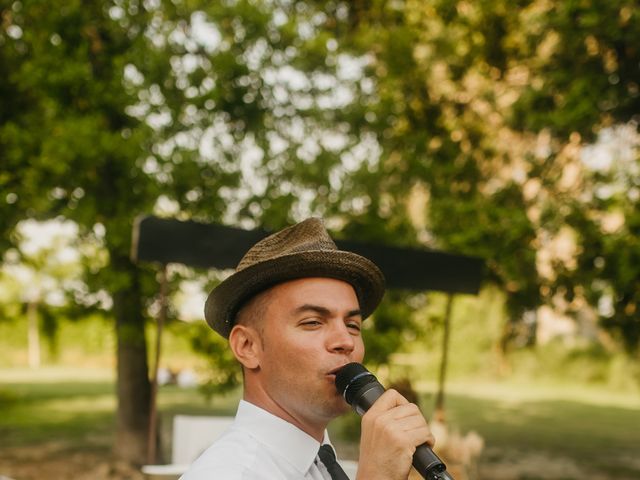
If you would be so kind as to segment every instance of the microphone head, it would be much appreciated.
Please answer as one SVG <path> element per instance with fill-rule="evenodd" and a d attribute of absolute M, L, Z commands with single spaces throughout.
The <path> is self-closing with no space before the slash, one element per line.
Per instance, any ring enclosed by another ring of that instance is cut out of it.
<path fill-rule="evenodd" d="M 335 385 L 339 394 L 343 396 L 348 404 L 352 405 L 355 398 L 355 394 L 365 385 L 373 382 L 377 382 L 377 378 L 362 365 L 358 363 L 354 362 L 346 365 L 336 372 Z"/>

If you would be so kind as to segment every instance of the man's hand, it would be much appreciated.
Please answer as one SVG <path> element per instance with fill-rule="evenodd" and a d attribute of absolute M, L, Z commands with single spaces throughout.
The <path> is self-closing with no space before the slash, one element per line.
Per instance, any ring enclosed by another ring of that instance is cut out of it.
<path fill-rule="evenodd" d="M 412 458 L 417 446 L 426 443 L 430 446 L 434 446 L 435 440 L 422 414 L 416 405 L 409 402 L 395 390 L 390 389 L 383 394 L 362 417 L 362 421 L 359 464 L 357 480 L 407 480 L 412 463 Z"/>

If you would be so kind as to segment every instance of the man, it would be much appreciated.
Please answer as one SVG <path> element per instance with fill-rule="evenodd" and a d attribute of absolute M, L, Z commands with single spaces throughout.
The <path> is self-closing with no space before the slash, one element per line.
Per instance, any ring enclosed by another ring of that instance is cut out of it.
<path fill-rule="evenodd" d="M 325 430 L 329 422 L 350 409 L 334 387 L 335 372 L 346 363 L 362 361 L 365 351 L 361 334 L 362 323 L 375 309 L 384 295 L 384 278 L 379 269 L 369 260 L 353 253 L 338 250 L 319 219 L 312 218 L 263 239 L 251 248 L 240 262 L 235 273 L 220 284 L 210 293 L 205 306 L 205 317 L 210 327 L 229 340 L 229 345 L 243 369 L 244 391 L 233 426 L 193 464 L 181 480 L 299 480 L 343 480 L 348 478 L 335 463 L 335 454 Z M 434 441 L 426 422 L 417 407 L 393 390 L 387 390 L 362 418 L 358 480 L 407 480 L 416 446 Z"/>

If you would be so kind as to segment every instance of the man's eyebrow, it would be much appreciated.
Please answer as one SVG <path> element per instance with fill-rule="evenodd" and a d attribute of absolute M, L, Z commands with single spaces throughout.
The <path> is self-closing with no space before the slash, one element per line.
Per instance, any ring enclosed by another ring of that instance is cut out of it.
<path fill-rule="evenodd" d="M 294 314 L 298 314 L 308 312 L 313 312 L 325 317 L 328 317 L 332 315 L 332 311 L 328 308 L 322 306 L 310 304 L 305 304 L 298 307 L 294 310 Z M 357 316 L 362 316 L 362 313 L 360 309 L 356 309 L 348 312 L 345 318 L 349 318 Z"/>
<path fill-rule="evenodd" d="M 298 307 L 294 310 L 294 314 L 296 314 L 308 312 L 312 312 L 317 313 L 323 316 L 331 316 L 331 310 L 325 307 L 317 305 L 309 304 L 305 304 Z"/>

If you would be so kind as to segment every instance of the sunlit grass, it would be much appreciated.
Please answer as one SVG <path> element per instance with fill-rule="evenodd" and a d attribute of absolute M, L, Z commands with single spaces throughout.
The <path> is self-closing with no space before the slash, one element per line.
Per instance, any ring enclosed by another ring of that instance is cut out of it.
<path fill-rule="evenodd" d="M 595 387 L 568 384 L 512 382 L 453 381 L 448 387 L 445 398 L 446 420 L 450 429 L 464 434 L 475 431 L 485 440 L 485 450 L 481 458 L 481 465 L 485 465 L 485 472 L 490 470 L 488 464 L 539 458 L 543 469 L 544 462 L 567 463 L 576 465 L 585 471 L 598 473 L 598 478 L 625 479 L 640 478 L 640 456 L 637 449 L 640 444 L 640 398 L 637 394 L 603 391 Z M 422 409 L 427 416 L 431 415 L 435 399 L 435 384 L 431 382 L 418 383 Z M 522 478 L 538 479 L 543 477 L 527 477 Z M 556 478 L 577 478 L 560 476 Z"/>
<path fill-rule="evenodd" d="M 474 430 L 484 438 L 486 446 L 482 459 L 485 465 L 539 455 L 547 459 L 565 459 L 605 478 L 640 478 L 640 465 L 636 448 L 640 443 L 640 402 L 637 395 L 603 391 L 586 386 L 502 382 L 456 381 L 448 385 L 446 400 L 447 420 L 450 428 L 465 433 Z M 68 451 L 90 449 L 108 452 L 112 445 L 116 404 L 114 374 L 108 369 L 89 370 L 57 367 L 38 370 L 0 370 L 0 435 L 3 447 L 39 446 L 54 442 L 63 443 Z M 169 386 L 160 388 L 158 399 L 161 433 L 168 440 L 172 416 L 177 413 L 229 415 L 234 413 L 240 395 L 239 391 L 207 401 L 197 390 Z M 423 410 L 430 416 L 435 396 L 434 384 L 419 384 Z M 335 438 L 339 444 L 350 446 L 347 439 Z M 331 434 L 340 434 L 340 428 L 333 428 Z"/>
<path fill-rule="evenodd" d="M 30 385 L 36 383 L 48 383 L 69 381 L 74 382 L 89 382 L 93 381 L 98 382 L 107 382 L 114 381 L 115 377 L 115 370 L 110 368 L 72 368 L 68 366 L 46 366 L 39 368 L 16 367 L 0 369 L 0 383 L 13 383 L 28 382 Z"/>
<path fill-rule="evenodd" d="M 116 407 L 115 384 L 113 372 L 107 369 L 87 369 L 64 367 L 48 367 L 40 369 L 0 369 L 0 437 L 4 446 L 22 446 L 32 443 L 46 442 L 53 439 L 70 444 L 81 443 L 90 437 L 101 446 L 109 447 L 114 428 Z M 185 389 L 174 386 L 160 387 L 158 402 L 160 416 L 169 418 L 176 413 L 209 414 L 234 414 L 239 392 L 206 401 L 195 388 Z"/>
<path fill-rule="evenodd" d="M 520 381 L 511 379 L 503 382 L 476 381 L 472 380 L 461 381 L 457 380 L 446 383 L 446 391 L 451 394 L 456 394 L 516 403 L 528 401 L 561 400 L 573 401 L 578 400 L 582 403 L 593 405 L 603 405 L 633 408 L 640 407 L 640 392 L 623 392 L 612 390 L 603 386 L 564 382 L 542 381 Z M 424 392 L 433 392 L 437 389 L 435 382 L 420 382 L 415 385 L 418 390 Z"/>

